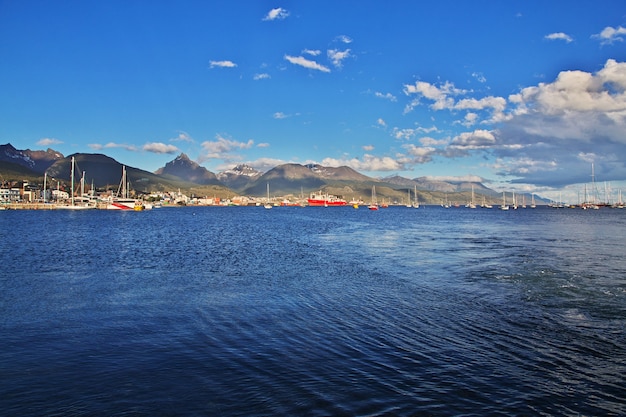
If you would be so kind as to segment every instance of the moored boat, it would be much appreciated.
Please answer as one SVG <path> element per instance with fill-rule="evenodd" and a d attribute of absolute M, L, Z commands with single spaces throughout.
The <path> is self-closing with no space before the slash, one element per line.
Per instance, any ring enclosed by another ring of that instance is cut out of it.
<path fill-rule="evenodd" d="M 379 208 L 377 201 L 375 187 L 374 185 L 372 188 L 372 197 L 370 205 L 368 207 L 369 210 L 378 210 Z"/>
<path fill-rule="evenodd" d="M 318 191 L 310 194 L 310 196 L 307 200 L 309 206 L 322 206 L 326 207 L 343 206 L 347 205 L 347 201 L 339 197 Z"/>
<path fill-rule="evenodd" d="M 142 211 L 147 208 L 141 201 L 133 198 L 129 197 L 129 187 L 127 180 L 126 168 L 127 167 L 123 166 L 122 174 L 122 178 L 116 196 L 111 197 L 105 209 L 114 210 L 125 210 Z"/>

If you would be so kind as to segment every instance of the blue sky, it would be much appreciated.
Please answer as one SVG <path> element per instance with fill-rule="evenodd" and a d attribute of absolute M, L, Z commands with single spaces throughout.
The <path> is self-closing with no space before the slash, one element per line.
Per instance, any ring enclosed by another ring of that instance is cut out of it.
<path fill-rule="evenodd" d="M 350 166 L 367 175 L 382 177 L 397 174 L 410 178 L 423 176 L 479 179 L 495 189 L 525 190 L 546 193 L 577 189 L 589 180 L 593 161 L 597 180 L 618 184 L 626 178 L 626 5 L 621 1 L 490 1 L 384 2 L 367 0 L 358 2 L 316 1 L 58 1 L 0 0 L 0 143 L 10 143 L 19 149 L 54 149 L 66 155 L 77 152 L 104 153 L 127 165 L 154 171 L 183 152 L 214 173 L 244 162 L 262 170 L 287 162 Z"/>

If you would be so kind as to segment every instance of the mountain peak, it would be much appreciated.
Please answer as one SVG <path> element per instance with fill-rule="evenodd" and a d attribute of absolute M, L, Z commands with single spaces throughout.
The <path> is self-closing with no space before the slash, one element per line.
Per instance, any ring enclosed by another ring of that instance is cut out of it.
<path fill-rule="evenodd" d="M 182 153 L 172 161 L 166 163 L 165 167 L 160 168 L 154 173 L 158 175 L 170 175 L 194 183 L 204 185 L 214 184 L 219 185 L 219 181 L 214 174 L 190 159 L 186 154 Z"/>
<path fill-rule="evenodd" d="M 177 157 L 176 157 L 174 161 L 180 161 L 191 162 L 190 158 L 184 153 L 182 153 Z"/>

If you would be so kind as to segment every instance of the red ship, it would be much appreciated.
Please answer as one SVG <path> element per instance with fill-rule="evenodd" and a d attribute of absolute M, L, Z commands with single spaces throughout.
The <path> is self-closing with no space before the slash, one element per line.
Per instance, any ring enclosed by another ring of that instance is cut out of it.
<path fill-rule="evenodd" d="M 346 206 L 347 202 L 343 199 L 339 197 L 332 195 L 327 194 L 320 191 L 309 194 L 310 196 L 307 201 L 309 206 L 321 206 L 328 207 L 333 206 L 331 207 L 338 206 Z"/>

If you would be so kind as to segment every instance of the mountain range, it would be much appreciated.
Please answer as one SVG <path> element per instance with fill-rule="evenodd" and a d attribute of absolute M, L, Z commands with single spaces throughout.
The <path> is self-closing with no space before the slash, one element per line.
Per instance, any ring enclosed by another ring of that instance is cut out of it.
<path fill-rule="evenodd" d="M 201 196 L 206 195 L 227 198 L 235 195 L 264 196 L 269 185 L 273 196 L 306 196 L 311 192 L 320 190 L 349 199 L 369 199 L 372 186 L 376 185 L 377 197 L 401 202 L 407 200 L 409 192 L 417 189 L 420 202 L 430 204 L 438 204 L 444 200 L 455 201 L 465 204 L 470 198 L 472 190 L 492 204 L 499 204 L 502 195 L 478 182 L 437 181 L 421 177 L 412 179 L 396 176 L 381 179 L 366 176 L 346 166 L 338 167 L 328 167 L 316 164 L 305 165 L 290 163 L 277 166 L 264 173 L 242 164 L 216 174 L 199 165 L 184 154 L 180 155 L 153 173 L 133 167 L 126 167 L 127 175 L 133 189 L 138 193 L 174 191 L 180 190 L 193 195 Z M 51 149 L 44 151 L 18 150 L 10 144 L 0 145 L 0 179 L 4 185 L 27 180 L 34 183 L 42 183 L 45 172 L 50 181 L 66 184 L 70 181 L 71 163 L 73 157 L 76 162 L 75 175 L 79 178 L 84 174 L 86 182 L 101 190 L 115 190 L 119 186 L 123 165 L 106 155 L 79 153 L 67 156 Z"/>

